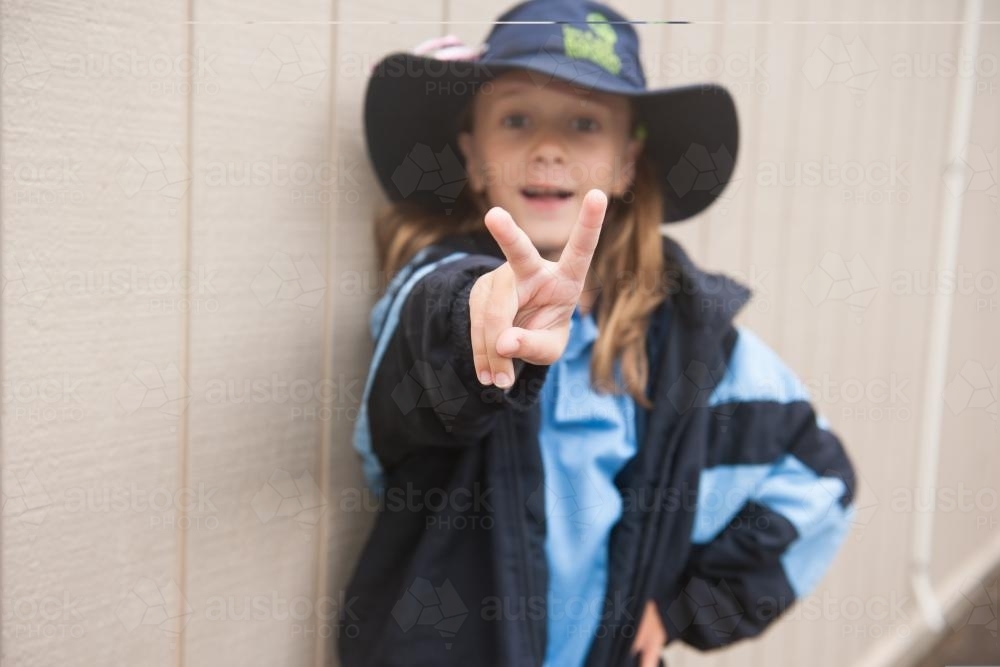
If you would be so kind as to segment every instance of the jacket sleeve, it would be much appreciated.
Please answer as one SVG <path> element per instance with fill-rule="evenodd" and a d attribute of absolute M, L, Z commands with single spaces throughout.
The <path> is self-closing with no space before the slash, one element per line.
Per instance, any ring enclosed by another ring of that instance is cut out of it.
<path fill-rule="evenodd" d="M 700 650 L 715 649 L 759 634 L 795 602 L 810 594 L 830 567 L 850 528 L 854 511 L 855 471 L 840 441 L 810 404 L 806 388 L 771 349 L 750 331 L 740 327 L 723 377 L 707 401 L 712 420 L 708 463 L 700 475 L 690 557 L 678 587 L 667 595 L 653 596 L 671 642 L 678 639 Z"/>
<path fill-rule="evenodd" d="M 361 456 L 366 477 L 373 487 L 382 486 L 384 472 L 421 447 L 453 447 L 471 444 L 488 434 L 496 416 L 503 410 L 528 410 L 537 399 L 548 368 L 515 360 L 515 384 L 506 390 L 480 384 L 474 373 L 470 332 L 469 294 L 477 278 L 503 264 L 503 260 L 492 255 L 451 252 L 432 246 L 424 249 L 397 274 L 375 306 L 371 318 L 371 331 L 375 347 L 354 431 L 354 447 Z"/>

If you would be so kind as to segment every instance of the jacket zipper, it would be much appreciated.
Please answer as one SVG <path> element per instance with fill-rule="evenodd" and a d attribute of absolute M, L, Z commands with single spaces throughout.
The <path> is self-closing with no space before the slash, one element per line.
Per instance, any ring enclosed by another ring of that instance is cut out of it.
<path fill-rule="evenodd" d="M 644 564 L 642 560 L 648 540 L 655 546 L 656 536 L 649 534 L 657 517 L 656 513 L 644 516 L 641 525 L 637 556 L 640 560 L 637 564 L 636 574 L 631 578 L 631 584 L 637 600 L 644 598 L 643 592 L 649 589 L 655 576 L 656 563 L 653 559 Z M 687 412 L 668 422 L 663 430 L 662 442 L 658 445 L 662 448 L 674 438 L 675 434 L 685 432 L 689 423 L 693 417 L 691 412 Z M 661 489 L 665 481 L 662 470 L 657 474 L 656 487 Z M 658 400 L 665 397 L 666 387 L 657 387 L 657 395 L 653 400 Z M 661 361 L 664 365 L 669 362 L 667 351 L 663 349 Z M 650 413 L 645 438 L 651 437 L 649 426 L 653 417 Z M 636 614 L 643 614 L 645 603 L 636 606 Z M 704 360 L 714 367 L 713 362 L 717 363 L 719 359 L 713 358 Z M 709 390 L 713 389 L 716 383 L 714 381 Z M 695 333 L 708 334 L 700 330 Z M 667 368 L 663 368 L 660 372 L 665 372 Z"/>

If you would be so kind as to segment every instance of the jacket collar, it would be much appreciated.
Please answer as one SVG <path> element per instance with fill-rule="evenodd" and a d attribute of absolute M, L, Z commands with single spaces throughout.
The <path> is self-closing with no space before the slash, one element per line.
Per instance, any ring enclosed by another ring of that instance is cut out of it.
<path fill-rule="evenodd" d="M 726 327 L 754 294 L 750 288 L 725 274 L 705 271 L 696 265 L 681 245 L 668 236 L 662 236 L 662 244 L 666 267 L 672 288 L 671 299 L 667 300 L 680 316 L 691 322 L 694 326 L 707 329 L 721 329 Z M 441 241 L 443 245 L 468 252 L 486 254 L 502 259 L 506 257 L 487 229 L 469 234 L 447 236 Z"/>
<path fill-rule="evenodd" d="M 710 329 L 723 328 L 729 324 L 754 294 L 750 288 L 731 277 L 721 273 L 707 272 L 698 267 L 680 245 L 669 237 L 663 236 L 663 249 L 668 271 L 671 278 L 673 301 L 679 314 L 698 326 Z"/>

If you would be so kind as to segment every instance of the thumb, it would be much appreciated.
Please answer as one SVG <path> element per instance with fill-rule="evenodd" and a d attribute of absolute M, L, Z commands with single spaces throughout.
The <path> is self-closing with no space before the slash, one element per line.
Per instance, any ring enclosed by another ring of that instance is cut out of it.
<path fill-rule="evenodd" d="M 551 365 L 561 357 L 567 342 L 567 337 L 563 331 L 547 329 L 530 330 L 519 327 L 509 327 L 501 333 L 496 342 L 496 353 L 504 357 L 519 358 L 530 363 L 540 365 Z"/>

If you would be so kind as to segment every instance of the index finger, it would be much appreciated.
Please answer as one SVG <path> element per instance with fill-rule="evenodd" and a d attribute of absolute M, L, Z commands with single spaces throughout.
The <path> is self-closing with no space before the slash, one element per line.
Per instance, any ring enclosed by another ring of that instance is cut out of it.
<path fill-rule="evenodd" d="M 515 222 L 510 214 L 501 207 L 497 206 L 490 209 L 486 214 L 484 218 L 487 228 L 500 247 L 517 278 L 524 278 L 541 269 L 542 265 L 542 258 L 526 233 Z"/>
<path fill-rule="evenodd" d="M 567 274 L 583 283 L 588 272 L 600 235 L 608 202 L 607 197 L 603 192 L 597 189 L 592 189 L 585 195 L 578 219 L 571 232 L 570 237 L 559 259 L 559 265 L 565 270 Z"/>

